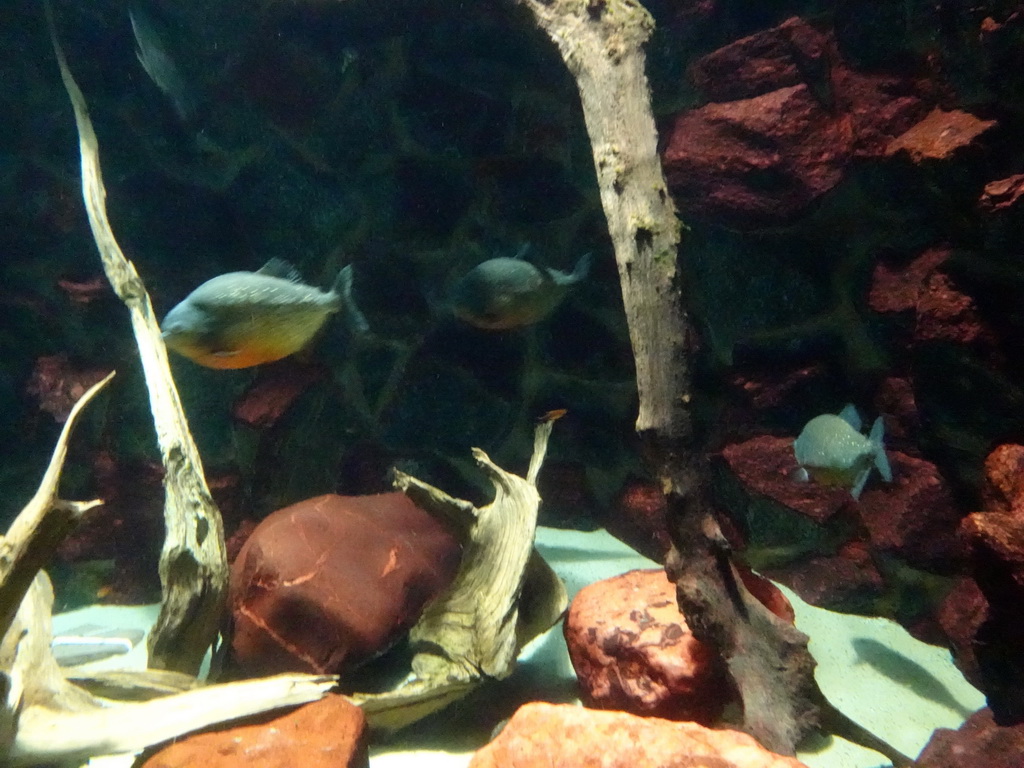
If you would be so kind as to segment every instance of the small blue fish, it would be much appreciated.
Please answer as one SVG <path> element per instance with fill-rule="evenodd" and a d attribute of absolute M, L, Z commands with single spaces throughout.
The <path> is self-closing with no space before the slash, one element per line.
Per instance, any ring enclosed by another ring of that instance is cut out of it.
<path fill-rule="evenodd" d="M 892 471 L 883 445 L 884 425 L 881 417 L 877 417 L 868 436 L 861 434 L 861 420 L 854 405 L 848 404 L 839 415 L 825 414 L 811 419 L 793 443 L 794 453 L 801 470 L 794 477 L 802 483 L 812 478 L 822 485 L 848 487 L 854 499 L 859 498 L 872 468 L 876 468 L 885 482 L 892 482 Z"/>
<path fill-rule="evenodd" d="M 548 316 L 564 298 L 570 287 L 586 278 L 591 264 L 591 254 L 584 255 L 571 273 L 535 265 L 522 258 L 528 248 L 524 246 L 515 257 L 501 257 L 488 260 L 474 267 L 455 284 L 449 294 L 448 304 L 456 317 L 478 328 L 490 330 L 505 330 L 533 324 Z"/>

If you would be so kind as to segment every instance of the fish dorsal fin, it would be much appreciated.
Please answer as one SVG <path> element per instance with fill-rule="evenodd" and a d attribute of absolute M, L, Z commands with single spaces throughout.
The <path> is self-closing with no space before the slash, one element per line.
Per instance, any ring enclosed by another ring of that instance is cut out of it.
<path fill-rule="evenodd" d="M 531 243 L 525 242 L 511 258 L 525 262 L 535 268 L 540 275 L 545 285 L 557 285 L 559 282 L 559 274 L 547 266 L 537 261 L 536 254 Z"/>
<path fill-rule="evenodd" d="M 839 417 L 845 421 L 856 431 L 860 432 L 862 427 L 862 422 L 856 408 L 853 404 L 847 404 L 839 414 Z"/>
<path fill-rule="evenodd" d="M 302 277 L 298 270 L 290 263 L 285 260 L 275 257 L 267 261 L 256 273 L 296 282 L 302 282 Z"/>
<path fill-rule="evenodd" d="M 526 261 L 532 264 L 532 244 L 529 242 L 524 242 L 519 248 L 510 258 Z"/>

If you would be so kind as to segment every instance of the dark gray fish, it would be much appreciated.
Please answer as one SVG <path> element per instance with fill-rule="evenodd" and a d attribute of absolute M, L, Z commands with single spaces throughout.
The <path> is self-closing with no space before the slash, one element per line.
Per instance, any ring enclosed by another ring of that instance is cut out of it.
<path fill-rule="evenodd" d="M 522 258 L 526 250 L 525 246 L 516 257 L 501 257 L 488 260 L 474 267 L 455 284 L 449 294 L 448 304 L 455 315 L 464 321 L 479 328 L 490 330 L 506 330 L 536 323 L 551 313 L 563 299 L 571 286 L 586 278 L 589 272 L 591 261 L 590 254 L 583 255 L 571 273 L 536 265 Z"/>
<path fill-rule="evenodd" d="M 134 6 L 128 11 L 137 47 L 136 54 L 141 65 L 150 78 L 171 102 L 175 112 L 183 123 L 192 124 L 199 112 L 199 100 L 183 76 L 171 52 L 171 47 L 153 16 L 147 12 L 140 6 Z"/>

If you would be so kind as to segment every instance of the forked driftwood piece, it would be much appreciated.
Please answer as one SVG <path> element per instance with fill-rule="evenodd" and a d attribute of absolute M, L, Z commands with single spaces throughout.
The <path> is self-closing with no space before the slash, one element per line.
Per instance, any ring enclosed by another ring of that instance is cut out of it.
<path fill-rule="evenodd" d="M 409 635 L 414 652 L 411 677 L 393 691 L 377 695 L 358 694 L 352 697 L 364 710 L 371 726 L 380 730 L 396 730 L 448 705 L 489 679 L 501 679 L 511 674 L 521 647 L 555 623 L 569 602 L 564 586 L 533 546 L 540 498 L 535 482 L 543 462 L 553 422 L 549 420 L 537 426 L 531 463 L 525 480 L 500 468 L 479 448 L 472 453 L 495 487 L 495 498 L 489 505 L 478 509 L 406 474 L 396 472 L 395 485 L 424 510 L 451 523 L 462 534 L 463 556 L 459 570 L 450 588 L 428 607 Z"/>
<path fill-rule="evenodd" d="M 95 697 L 65 679 L 50 650 L 53 591 L 44 572 L 38 572 L 9 632 L 0 645 L 0 667 L 12 684 L 5 711 L 13 723 L 13 736 L 0 760 L 4 766 L 34 766 L 71 763 L 78 764 L 98 755 L 132 753 L 208 726 L 278 708 L 298 705 L 321 698 L 337 681 L 331 676 L 287 675 L 197 688 L 186 692 L 142 702 L 118 703 Z"/>
<path fill-rule="evenodd" d="M 5 609 L 5 626 L 0 642 L 0 766 L 29 766 L 78 763 L 97 755 L 132 752 L 220 722 L 318 699 L 337 681 L 331 677 L 292 675 L 200 688 L 140 703 L 121 704 L 97 697 L 69 682 L 53 656 L 51 618 L 53 595 L 49 580 L 40 569 L 81 514 L 100 502 L 69 502 L 59 498 L 57 490 L 70 434 L 83 408 L 110 379 L 112 374 L 89 389 L 71 410 L 40 486 L 0 542 L 0 603 Z M 170 687 L 183 686 L 182 676 L 165 673 L 163 682 Z M 142 673 L 140 683 L 152 690 L 152 674 Z M 8 616 L 6 606 L 15 605 L 17 610 Z"/>
<path fill-rule="evenodd" d="M 45 2 L 48 27 L 63 81 L 73 107 L 80 140 L 83 197 L 92 231 L 107 276 L 115 292 L 128 307 L 140 355 L 165 472 L 165 539 L 158 568 L 163 590 L 161 611 L 149 639 L 149 665 L 191 674 L 196 674 L 205 654 L 217 635 L 225 604 L 228 572 L 221 515 L 212 499 L 204 477 L 198 451 L 194 443 L 171 374 L 159 325 L 146 289 L 133 264 L 122 253 L 107 218 L 97 139 L 89 117 L 86 102 L 71 74 L 56 34 L 51 5 Z"/>
<path fill-rule="evenodd" d="M 69 439 L 81 410 L 114 376 L 113 372 L 87 390 L 73 406 L 63 427 L 49 464 L 37 492 L 15 519 L 6 535 L 0 538 L 0 637 L 7 633 L 22 601 L 37 572 L 47 564 L 60 544 L 74 528 L 84 513 L 103 502 L 99 500 L 80 502 L 62 500 L 58 495 L 59 483 Z"/>

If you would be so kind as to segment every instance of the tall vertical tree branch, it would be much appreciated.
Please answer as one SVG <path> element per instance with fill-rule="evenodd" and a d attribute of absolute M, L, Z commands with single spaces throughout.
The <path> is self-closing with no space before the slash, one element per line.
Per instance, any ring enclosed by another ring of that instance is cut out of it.
<path fill-rule="evenodd" d="M 107 276 L 114 290 L 128 308 L 150 398 L 150 403 L 165 471 L 165 539 L 159 566 L 163 595 L 161 610 L 149 641 L 149 665 L 195 675 L 218 631 L 225 601 L 228 574 L 221 516 L 206 485 L 198 450 L 192 438 L 170 370 L 166 349 L 148 293 L 134 265 L 125 257 L 114 236 L 107 217 L 97 138 L 90 119 L 85 99 L 72 76 L 57 37 L 51 7 L 47 1 L 45 8 L 50 35 L 65 88 L 73 106 L 80 142 L 83 198 L 94 238 Z"/>
<path fill-rule="evenodd" d="M 688 322 L 676 262 L 681 229 L 660 166 L 643 47 L 654 27 L 650 15 L 634 0 L 521 0 L 557 46 L 577 84 L 594 157 L 602 202 L 615 252 L 636 365 L 639 400 L 637 427 L 650 467 L 660 479 L 669 501 L 671 531 L 675 547 L 669 563 L 669 573 L 676 581 L 679 602 L 696 636 L 714 646 L 726 661 L 743 703 L 742 722 L 738 724 L 773 750 L 792 754 L 798 741 L 817 724 L 819 695 L 813 677 L 813 664 L 803 634 L 775 617 L 748 593 L 734 569 L 726 543 L 712 512 L 703 455 L 691 413 L 691 371 L 687 348 Z"/>

